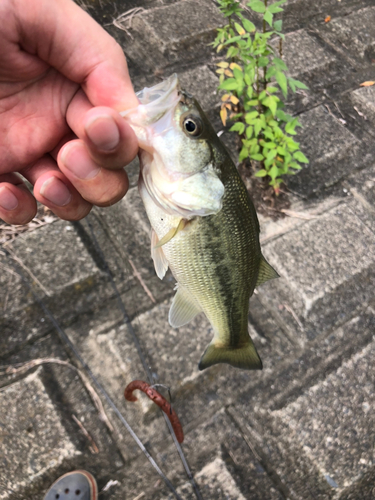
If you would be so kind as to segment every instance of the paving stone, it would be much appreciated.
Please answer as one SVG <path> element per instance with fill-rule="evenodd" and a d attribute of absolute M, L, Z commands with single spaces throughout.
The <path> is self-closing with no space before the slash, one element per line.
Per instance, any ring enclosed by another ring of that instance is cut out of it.
<path fill-rule="evenodd" d="M 267 300 L 271 300 L 275 309 L 281 309 L 280 314 L 286 323 L 295 328 L 300 326 L 300 338 L 313 339 L 353 315 L 357 309 L 363 307 L 373 294 L 374 278 L 373 272 L 374 264 L 374 254 L 371 250 L 375 243 L 375 234 L 357 218 L 354 211 L 357 202 L 350 202 L 330 210 L 324 215 L 301 226 L 297 229 L 263 247 L 263 253 L 282 277 L 264 286 L 259 292 Z"/>
<path fill-rule="evenodd" d="M 13 492 L 18 492 L 24 488 L 32 486 L 33 482 L 41 476 L 57 469 L 64 461 L 73 459 L 81 453 L 71 441 L 53 405 L 39 376 L 41 369 L 22 380 L 2 389 L 0 393 L 1 410 L 0 414 L 1 446 L 0 474 L 1 480 L 0 499 L 11 499 Z"/>
<path fill-rule="evenodd" d="M 363 352 L 374 343 L 375 321 L 374 311 L 369 309 L 367 313 L 354 319 L 325 338 L 310 345 L 299 357 L 286 364 L 252 390 L 246 391 L 240 396 L 230 413 L 239 426 L 248 437 L 253 449 L 261 458 L 263 465 L 270 475 L 275 474 L 285 487 L 284 496 L 293 499 L 328 499 L 337 491 L 332 485 L 331 477 L 327 471 L 328 478 L 322 475 L 319 464 L 311 460 L 308 448 L 303 446 L 297 436 L 288 428 L 285 432 L 285 426 L 274 417 L 302 399 L 303 399 L 313 412 L 317 406 L 316 400 L 311 401 L 310 393 L 314 393 L 314 386 L 325 387 L 326 381 L 335 376 L 347 359 L 354 358 L 358 352 Z M 332 401 L 321 398 L 318 405 L 327 414 L 327 422 L 329 422 L 328 414 L 333 406 Z M 351 379 L 352 390 L 359 393 L 363 390 L 361 382 Z M 317 446 L 327 435 L 322 427 L 318 429 Z M 331 394 L 332 400 L 339 397 L 337 391 Z M 306 421 L 313 427 L 313 420 L 306 417 Z M 353 425 L 355 427 L 355 417 L 352 417 Z M 368 443 L 365 438 L 362 443 Z M 343 440 L 342 446 L 346 446 Z"/>
<path fill-rule="evenodd" d="M 373 35 L 373 27 L 375 23 L 375 7 L 370 7 L 358 10 L 345 17 L 334 19 L 320 28 L 320 34 L 334 44 L 336 49 L 341 51 L 344 56 L 349 56 L 352 63 L 357 66 L 364 63 L 371 63 L 375 56 L 375 43 Z"/>
<path fill-rule="evenodd" d="M 183 448 L 203 498 L 207 499 L 211 498 L 239 500 L 243 498 L 250 498 L 254 500 L 280 500 L 284 498 L 252 452 L 233 422 L 222 408 L 193 431 L 185 433 Z M 126 473 L 129 480 L 127 488 L 123 480 L 115 498 L 122 499 L 125 492 L 132 498 L 143 493 L 145 500 L 168 499 L 173 497 L 168 491 L 157 482 L 148 480 L 148 467 L 143 467 L 143 456 L 134 462 Z M 185 480 L 186 476 L 183 471 L 176 474 L 174 470 L 178 459 L 176 458 L 170 469 L 164 469 L 183 499 L 190 499 L 195 498 L 191 485 Z"/>
<path fill-rule="evenodd" d="M 371 126 L 375 126 L 375 86 L 368 87 L 363 87 L 358 89 L 354 91 L 350 94 L 353 105 L 357 107 L 358 110 L 364 114 L 366 119 L 370 122 Z"/>
<path fill-rule="evenodd" d="M 214 498 L 218 500 L 246 500 L 238 488 L 233 478 L 228 470 L 224 461 L 218 457 L 212 462 L 206 465 L 195 477 L 196 482 L 200 485 L 200 490 L 202 495 L 207 498 Z M 192 495 L 190 482 L 185 484 L 177 490 L 182 499 L 190 499 Z M 173 496 L 169 495 L 168 500 L 173 498 Z"/>
<path fill-rule="evenodd" d="M 320 44 L 313 37 L 309 35 L 305 29 L 302 29 L 286 35 L 283 45 L 283 58 L 289 70 L 291 76 L 299 79 L 311 81 L 316 78 L 322 82 L 322 80 L 326 82 L 327 74 L 334 71 L 337 73 L 337 58 Z"/>
<path fill-rule="evenodd" d="M 359 481 L 347 488 L 339 495 L 339 500 L 359 500 L 357 499 L 366 500 L 373 500 L 375 497 L 375 467 L 372 467 L 369 472 L 365 474 Z"/>
<path fill-rule="evenodd" d="M 179 73 L 179 77 L 182 87 L 196 98 L 204 111 L 207 112 L 220 105 L 220 99 L 217 88 L 219 84 L 219 80 L 215 74 L 206 66 L 204 65 L 185 72 Z"/>
<path fill-rule="evenodd" d="M 17 269 L 13 268 L 14 260 L 0 254 L 0 265 L 9 272 L 0 272 L 0 306 L 3 310 L 0 320 L 1 329 L 3 334 L 0 339 L 0 358 L 33 338 L 38 338 L 51 330 L 52 325 L 38 304 L 30 289 L 18 275 L 16 271 L 20 270 L 36 295 L 44 300 L 45 304 L 57 317 L 66 323 L 78 313 L 90 308 L 101 299 L 109 296 L 113 292 L 107 286 L 107 281 L 84 245 L 71 223 L 60 221 L 45 226 L 33 232 L 25 233 L 16 239 L 9 248 L 15 257 L 25 266 L 21 268 L 18 260 L 16 264 Z"/>
<path fill-rule="evenodd" d="M 210 56 L 212 50 L 208 45 L 214 38 L 216 29 L 222 25 L 224 19 L 215 5 L 209 1 L 187 0 L 160 7 L 134 17 L 132 25 L 133 40 L 125 48 L 126 54 L 135 61 L 142 60 L 142 67 L 153 71 L 182 60 L 185 64 L 198 61 Z M 165 22 L 169 18 L 174 22 Z"/>
<path fill-rule="evenodd" d="M 308 196 L 324 188 L 332 185 L 349 173 L 364 166 L 364 158 L 360 143 L 354 135 L 348 130 L 322 106 L 320 106 L 302 114 L 299 118 L 303 128 L 297 130 L 298 134 L 295 139 L 300 143 L 301 149 L 311 163 L 302 165 L 303 169 L 286 181 L 292 190 L 304 196 Z"/>
<path fill-rule="evenodd" d="M 254 400 L 256 405 L 274 410 L 282 408 L 293 401 L 309 387 L 325 379 L 330 374 L 339 368 L 345 359 L 349 358 L 362 349 L 373 339 L 375 328 L 375 315 L 373 309 L 370 308 L 324 338 L 318 338 L 307 346 L 303 351 L 298 353 L 294 358 L 290 357 L 288 362 L 280 367 L 276 377 L 275 372 L 256 387 L 256 393 L 245 390 L 240 397 L 241 401 L 246 402 L 251 396 Z"/>
<path fill-rule="evenodd" d="M 281 410 L 274 412 L 274 416 L 282 422 L 281 426 L 285 426 L 285 432 L 290 433 L 290 437 L 300 442 L 311 460 L 317 463 L 322 475 L 331 479 L 330 484 L 335 488 L 341 489 L 349 485 L 370 468 L 373 464 L 373 448 L 370 441 L 374 438 L 374 417 L 375 401 L 373 389 L 374 383 L 374 372 L 372 368 L 375 357 L 375 341 L 342 365 L 335 374 L 330 375 L 321 383 L 314 386 L 294 402 Z"/>

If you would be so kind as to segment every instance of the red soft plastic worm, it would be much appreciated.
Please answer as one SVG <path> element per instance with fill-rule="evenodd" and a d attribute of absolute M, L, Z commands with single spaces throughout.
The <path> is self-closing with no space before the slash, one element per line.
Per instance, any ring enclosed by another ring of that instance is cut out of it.
<path fill-rule="evenodd" d="M 176 436 L 178 442 L 182 443 L 184 439 L 183 430 L 180 422 L 178 417 L 176 413 L 172 408 L 170 403 L 157 391 L 153 388 L 147 383 L 143 381 L 139 380 L 135 380 L 130 383 L 126 387 L 124 392 L 124 396 L 127 401 L 137 401 L 137 398 L 133 395 L 133 391 L 137 389 L 143 392 L 156 404 L 165 412 L 168 417 L 170 421 Z"/>

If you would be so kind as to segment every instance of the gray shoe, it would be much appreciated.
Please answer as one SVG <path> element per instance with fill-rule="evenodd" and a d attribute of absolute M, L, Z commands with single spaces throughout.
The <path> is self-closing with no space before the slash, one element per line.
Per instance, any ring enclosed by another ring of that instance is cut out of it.
<path fill-rule="evenodd" d="M 45 495 L 44 500 L 97 500 L 97 486 L 95 478 L 89 473 L 82 470 L 70 472 L 60 477 L 51 487 Z"/>

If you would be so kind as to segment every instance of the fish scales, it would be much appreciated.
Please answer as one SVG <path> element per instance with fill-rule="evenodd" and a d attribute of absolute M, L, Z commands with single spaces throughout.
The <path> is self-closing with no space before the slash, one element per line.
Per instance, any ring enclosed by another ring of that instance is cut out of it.
<path fill-rule="evenodd" d="M 201 370 L 217 363 L 228 363 L 236 367 L 247 369 L 260 369 L 262 364 L 248 331 L 248 317 L 249 299 L 256 285 L 278 275 L 266 262 L 261 253 L 259 241 L 259 224 L 253 204 L 233 162 L 199 105 L 190 95 L 178 90 L 178 96 L 170 110 L 171 116 L 168 121 L 158 107 L 156 123 L 160 121 L 160 114 L 165 121 L 155 135 L 154 130 L 139 130 L 130 117 L 129 121 L 136 132 L 143 150 L 140 155 L 141 167 L 139 189 L 154 233 L 152 241 L 152 254 L 158 276 L 162 277 L 169 266 L 177 282 L 177 292 L 172 304 L 169 319 L 172 326 L 181 326 L 189 322 L 196 314 L 203 311 L 213 327 L 214 337 L 206 349 L 199 364 Z M 188 137 L 191 133 L 187 125 L 195 132 L 189 120 L 200 126 L 199 135 Z M 169 157 L 173 158 L 169 169 L 164 169 Z M 175 136 L 170 132 L 175 129 L 184 136 Z M 150 115 L 147 114 L 147 127 L 150 127 Z M 169 90 L 167 84 L 164 88 L 164 97 Z M 179 187 L 171 189 L 171 185 L 177 182 Z M 163 96 L 163 92 L 157 92 L 157 99 Z M 185 126 L 186 130 L 180 131 L 179 127 Z"/>

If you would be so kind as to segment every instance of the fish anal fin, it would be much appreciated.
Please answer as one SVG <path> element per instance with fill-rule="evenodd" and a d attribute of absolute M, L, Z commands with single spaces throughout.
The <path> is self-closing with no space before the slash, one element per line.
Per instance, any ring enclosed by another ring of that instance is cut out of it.
<path fill-rule="evenodd" d="M 179 231 L 183 230 L 187 223 L 186 219 L 181 218 L 181 219 L 178 225 L 174 229 L 174 227 L 169 230 L 156 245 L 155 248 L 158 248 L 164 245 L 170 241 L 171 239 L 177 235 Z"/>
<path fill-rule="evenodd" d="M 202 356 L 198 366 L 199 370 L 203 370 L 216 364 L 223 363 L 229 364 L 234 367 L 247 370 L 253 370 L 262 369 L 262 362 L 250 337 L 248 342 L 243 346 L 235 348 L 212 342 L 208 345 L 203 355 Z"/>
<path fill-rule="evenodd" d="M 177 328 L 187 324 L 202 310 L 198 303 L 193 299 L 188 291 L 181 287 L 179 287 L 176 294 L 173 299 L 171 307 L 169 313 L 169 322 L 172 327 Z"/>
<path fill-rule="evenodd" d="M 257 281 L 255 286 L 258 286 L 264 283 L 269 280 L 274 279 L 279 277 L 279 275 L 275 270 L 265 259 L 262 254 L 260 263 L 258 276 Z"/>
<path fill-rule="evenodd" d="M 168 262 L 166 258 L 162 248 L 157 246 L 159 241 L 156 232 L 152 229 L 151 240 L 151 256 L 154 262 L 155 271 L 157 275 L 160 279 L 163 279 L 168 269 Z"/>

